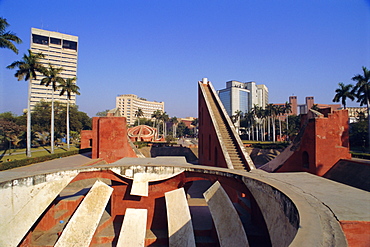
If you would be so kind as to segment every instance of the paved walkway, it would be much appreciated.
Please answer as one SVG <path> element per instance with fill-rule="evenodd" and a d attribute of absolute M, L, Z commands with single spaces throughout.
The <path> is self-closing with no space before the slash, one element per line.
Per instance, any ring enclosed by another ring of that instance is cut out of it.
<path fill-rule="evenodd" d="M 88 153 L 80 154 L 62 158 L 52 160 L 44 162 L 21 167 L 3 171 L 0 172 L 0 183 L 21 177 L 29 176 L 32 175 L 37 174 L 41 171 L 45 172 L 45 173 L 54 171 L 65 170 L 72 168 L 79 167 L 95 161 L 95 160 L 91 159 L 91 152 Z"/>

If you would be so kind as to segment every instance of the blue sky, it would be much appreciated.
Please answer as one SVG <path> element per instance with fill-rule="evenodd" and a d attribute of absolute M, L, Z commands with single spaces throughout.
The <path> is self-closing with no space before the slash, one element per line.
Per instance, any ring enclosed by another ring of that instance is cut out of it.
<path fill-rule="evenodd" d="M 227 80 L 251 81 L 268 86 L 270 103 L 285 103 L 292 94 L 298 96 L 298 103 L 304 103 L 305 96 L 315 96 L 315 103 L 331 104 L 339 82 L 351 83 L 351 77 L 361 72 L 362 65 L 370 68 L 370 0 L 252 0 L 142 0 L 78 1 L 72 0 L 56 1 L 0 0 L 0 16 L 6 18 L 10 24 L 9 30 L 14 32 L 24 41 L 19 47 L 19 56 L 5 49 L 0 49 L 0 112 L 11 111 L 19 115 L 27 104 L 27 84 L 23 81 L 18 82 L 14 76 L 15 71 L 4 68 L 22 56 L 30 46 L 30 31 L 32 27 L 61 32 L 79 36 L 78 84 L 82 95 L 77 97 L 78 108 L 92 117 L 99 111 L 115 108 L 115 96 L 122 94 L 134 94 L 152 101 L 165 101 L 165 110 L 169 115 L 178 117 L 197 116 L 197 82 L 206 76 L 217 89 L 223 89 Z M 359 104 L 348 102 L 351 107 Z"/>

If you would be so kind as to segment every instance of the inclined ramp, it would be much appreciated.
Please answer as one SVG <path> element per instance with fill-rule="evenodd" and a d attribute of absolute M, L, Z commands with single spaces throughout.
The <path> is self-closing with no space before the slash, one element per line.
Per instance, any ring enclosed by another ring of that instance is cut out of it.
<path fill-rule="evenodd" d="M 211 83 L 208 81 L 205 83 L 200 81 L 200 88 L 206 103 L 208 110 L 210 114 L 213 126 L 217 134 L 217 138 L 219 142 L 228 167 L 230 169 L 234 169 L 238 170 L 249 171 L 255 169 L 255 165 L 247 152 L 233 124 L 216 92 Z"/>

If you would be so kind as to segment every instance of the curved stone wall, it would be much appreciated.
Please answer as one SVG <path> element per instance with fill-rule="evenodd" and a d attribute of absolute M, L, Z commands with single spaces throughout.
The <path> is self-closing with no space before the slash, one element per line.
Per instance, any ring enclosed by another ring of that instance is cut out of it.
<path fill-rule="evenodd" d="M 245 172 L 213 167 L 197 166 L 185 163 L 177 164 L 167 164 L 174 159 L 169 159 L 165 162 L 161 161 L 154 163 L 146 162 L 142 159 L 124 159 L 109 165 L 46 173 L 17 179 L 0 184 L 0 196 L 2 200 L 1 206 L 11 205 L 20 195 L 24 195 L 53 181 L 64 180 L 80 173 L 92 172 L 97 174 L 106 171 L 128 178 L 134 178 L 135 174 L 142 173 L 160 174 L 170 182 L 171 174 L 179 186 L 186 186 L 187 182 L 202 179 L 220 182 L 234 203 L 233 192 L 230 188 L 245 193 L 251 193 L 262 214 L 264 222 L 267 228 L 271 246 L 324 246 L 328 245 L 341 246 L 346 246 L 346 241 L 338 222 L 328 208 L 311 195 L 305 193 L 293 185 L 286 183 L 275 175 L 256 170 L 252 172 Z M 17 231 L 15 223 L 22 210 L 29 212 L 31 207 L 38 210 L 34 212 L 41 216 L 46 208 L 37 206 L 38 202 L 32 201 L 33 195 L 23 197 L 23 205 L 16 211 L 9 211 L 7 217 L 1 220 L 7 224 L 2 224 L 3 230 L 10 226 L 12 231 Z M 0 243 L 19 243 L 27 232 L 20 236 L 6 235 L 0 230 Z M 55 197 L 66 184 L 60 182 L 60 188 L 55 190 Z M 34 223 L 34 218 L 24 227 L 30 229 Z M 243 191 L 243 185 L 250 191 Z M 25 210 L 25 206 L 30 207 Z"/>

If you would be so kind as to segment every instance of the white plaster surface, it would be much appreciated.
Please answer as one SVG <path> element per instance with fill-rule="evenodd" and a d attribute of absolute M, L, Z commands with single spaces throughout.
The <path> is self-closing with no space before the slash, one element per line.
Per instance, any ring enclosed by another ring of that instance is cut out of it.
<path fill-rule="evenodd" d="M 5 198 L 1 197 L 2 205 L 8 205 L 13 208 L 5 212 L 6 213 L 15 212 L 2 217 L 0 228 L 0 246 L 17 246 L 28 231 L 55 198 L 68 184 L 75 176 L 65 176 L 58 180 L 47 181 L 34 186 L 26 186 L 26 182 L 24 186 L 16 185 L 2 190 L 0 195 L 7 194 Z M 14 204 L 21 201 L 23 196 L 24 201 L 21 208 L 14 209 Z M 15 179 L 12 184 L 17 184 Z M 3 210 L 0 214 L 4 214 Z M 12 202 L 13 198 L 15 202 Z"/>
<path fill-rule="evenodd" d="M 249 246 L 248 240 L 240 219 L 233 205 L 228 196 L 218 181 L 217 181 L 203 194 L 205 198 L 211 213 L 215 226 L 221 247 L 230 247 Z"/>
<path fill-rule="evenodd" d="M 174 175 L 173 173 L 167 174 L 147 173 L 136 173 L 135 172 L 133 181 L 132 188 L 130 192 L 131 195 L 143 196 L 147 197 L 148 195 L 148 188 L 149 182 L 159 181 L 167 179 L 173 177 Z"/>
<path fill-rule="evenodd" d="M 128 246 L 133 247 L 143 247 L 145 243 L 145 239 L 147 219 L 147 209 L 139 209 L 127 208 L 125 214 L 117 244 L 117 247 L 124 247 Z"/>
<path fill-rule="evenodd" d="M 85 246 L 88 247 L 92 239 L 94 233 L 98 225 L 105 208 L 109 200 L 112 193 L 113 189 L 104 183 L 97 180 L 86 196 L 69 221 L 62 233 L 55 246 L 62 247 L 76 246 L 81 247 Z"/>
<path fill-rule="evenodd" d="M 180 188 L 166 193 L 165 194 L 167 213 L 168 224 L 169 246 L 174 247 L 178 247 L 195 246 L 195 240 L 191 217 L 185 193 L 184 189 Z"/>

